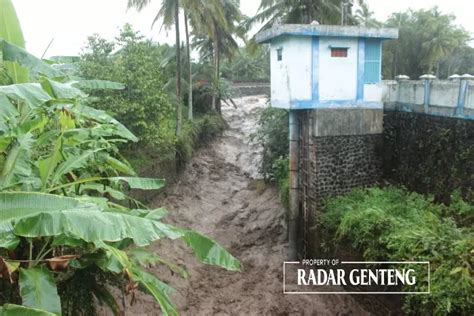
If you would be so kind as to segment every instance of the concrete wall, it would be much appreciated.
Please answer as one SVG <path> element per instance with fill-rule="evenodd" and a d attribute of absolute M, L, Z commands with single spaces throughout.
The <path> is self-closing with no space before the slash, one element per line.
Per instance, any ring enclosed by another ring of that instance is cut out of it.
<path fill-rule="evenodd" d="M 328 38 L 321 37 L 319 41 L 319 97 L 321 101 L 332 100 L 355 100 L 357 91 L 357 76 L 358 54 L 358 39 Z M 339 58 L 331 57 L 331 50 L 330 46 L 341 47 L 348 47 L 348 56 L 345 58 Z"/>
<path fill-rule="evenodd" d="M 312 63 L 312 41 L 311 37 L 288 37 L 272 42 L 271 47 L 271 95 L 273 104 L 285 104 L 288 106 L 291 100 L 312 100 L 312 95 L 311 83 L 312 81 L 312 73 L 311 69 Z M 278 62 L 277 55 L 277 50 L 282 47 L 282 60 Z"/>
<path fill-rule="evenodd" d="M 420 113 L 437 116 L 449 117 L 467 119 L 474 119 L 474 81 L 470 80 L 431 80 L 427 81 L 423 80 L 404 80 L 400 81 L 383 81 L 383 98 L 385 110 L 391 111 L 394 110 L 408 112 Z"/>

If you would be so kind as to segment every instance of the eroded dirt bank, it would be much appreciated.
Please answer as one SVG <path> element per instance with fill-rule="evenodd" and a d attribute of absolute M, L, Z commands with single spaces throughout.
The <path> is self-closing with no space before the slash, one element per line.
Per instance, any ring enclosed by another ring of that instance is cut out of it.
<path fill-rule="evenodd" d="M 170 212 L 167 221 L 177 225 L 191 228 L 206 234 L 219 242 L 241 261 L 244 268 L 243 272 L 229 272 L 219 268 L 201 265 L 182 242 L 160 242 L 149 248 L 167 259 L 186 266 L 191 276 L 185 280 L 163 268 L 150 268 L 152 272 L 177 289 L 172 298 L 183 315 L 361 315 L 367 314 L 353 298 L 346 295 L 306 295 L 282 295 L 282 264 L 285 259 L 287 244 L 285 240 L 284 211 L 275 190 L 261 185 L 255 180 L 258 176 L 259 151 L 257 146 L 248 144 L 248 135 L 256 129 L 257 109 L 265 106 L 265 97 L 246 97 L 236 100 L 238 108 L 223 107 L 223 114 L 230 127 L 226 134 L 208 147 L 199 151 L 188 166 L 181 179 L 175 186 L 169 189 L 165 201 L 154 201 L 154 206 L 166 206 Z M 139 294 L 135 305 L 127 308 L 126 315 L 160 315 L 159 307 L 151 297 Z"/>

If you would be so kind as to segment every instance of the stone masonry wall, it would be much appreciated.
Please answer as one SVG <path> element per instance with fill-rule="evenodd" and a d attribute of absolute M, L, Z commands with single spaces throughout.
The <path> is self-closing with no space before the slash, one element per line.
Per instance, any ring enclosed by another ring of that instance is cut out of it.
<path fill-rule="evenodd" d="M 322 137 L 313 137 L 313 144 L 316 151 L 315 155 L 316 159 L 312 172 L 312 185 L 314 188 L 313 194 L 321 201 L 330 196 L 339 195 L 349 192 L 356 187 L 373 185 L 380 180 L 382 173 L 382 162 L 380 152 L 382 145 L 382 135 L 377 134 L 373 135 L 338 136 Z"/>
<path fill-rule="evenodd" d="M 449 203 L 451 193 L 457 189 L 461 190 L 464 198 L 474 202 L 474 120 L 470 120 L 395 111 L 386 111 L 384 119 L 384 141 L 383 162 L 384 178 L 392 183 L 404 185 L 410 190 L 426 194 L 433 194 L 437 201 Z"/>

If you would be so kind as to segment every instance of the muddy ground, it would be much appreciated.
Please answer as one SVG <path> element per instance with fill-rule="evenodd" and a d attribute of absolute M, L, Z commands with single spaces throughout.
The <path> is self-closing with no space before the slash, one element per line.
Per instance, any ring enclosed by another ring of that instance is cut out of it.
<path fill-rule="evenodd" d="M 243 263 L 243 272 L 229 272 L 219 268 L 204 265 L 198 262 L 182 242 L 161 241 L 148 248 L 167 259 L 186 266 L 191 277 L 184 279 L 161 267 L 153 267 L 149 270 L 177 289 L 172 298 L 183 315 L 361 315 L 368 314 L 350 295 L 283 295 L 282 290 L 282 266 L 287 250 L 284 212 L 275 189 L 264 185 L 259 179 L 258 166 L 260 155 L 258 146 L 249 143 L 249 134 L 255 130 L 258 110 L 266 105 L 266 99 L 262 97 L 246 97 L 236 100 L 238 108 L 223 107 L 223 114 L 230 127 L 225 135 L 197 153 L 178 182 L 167 190 L 167 197 L 152 202 L 152 207 L 165 206 L 170 212 L 166 222 L 194 229 L 210 236 L 224 246 Z M 160 315 L 160 309 L 151 296 L 138 294 L 136 303 L 127 309 L 126 315 Z"/>

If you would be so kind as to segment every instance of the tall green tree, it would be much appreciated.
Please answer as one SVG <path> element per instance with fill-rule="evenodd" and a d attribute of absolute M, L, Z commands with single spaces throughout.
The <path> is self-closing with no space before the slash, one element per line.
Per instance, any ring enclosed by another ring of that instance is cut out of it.
<path fill-rule="evenodd" d="M 416 11 L 410 10 L 403 12 L 393 14 L 387 21 L 384 26 L 400 28 L 399 40 L 388 42 L 384 47 L 384 77 L 391 78 L 398 74 L 405 74 L 415 79 L 422 74 L 430 72 L 440 75 L 440 66 L 442 61 L 451 54 L 461 47 L 468 46 L 469 33 L 455 24 L 455 16 L 448 14 L 442 14 L 438 8 L 436 7 L 429 9 L 424 9 Z"/>
<path fill-rule="evenodd" d="M 163 19 L 163 26 L 169 29 L 174 24 L 176 41 L 176 95 L 176 135 L 181 134 L 182 124 L 182 110 L 181 87 L 181 60 L 180 27 L 179 18 L 180 0 L 162 0 L 161 7 L 155 18 L 154 23 L 161 18 Z M 148 5 L 152 0 L 128 0 L 128 8 L 136 8 L 139 12 Z"/>
<path fill-rule="evenodd" d="M 374 12 L 370 10 L 368 4 L 361 2 L 360 7 L 356 10 L 355 14 L 355 18 L 360 25 L 367 27 L 377 27 L 381 25 L 381 23 L 374 18 Z"/>
<path fill-rule="evenodd" d="M 213 85 L 212 108 L 218 110 L 220 109 L 219 101 L 220 67 L 223 56 L 231 58 L 238 49 L 238 44 L 235 37 L 245 38 L 245 30 L 239 24 L 243 17 L 240 11 L 239 5 L 239 1 L 231 0 L 216 0 L 212 1 L 208 1 L 208 5 L 202 6 L 200 10 L 192 10 L 192 19 L 196 48 L 201 51 L 201 55 L 208 56 L 212 54 L 214 72 L 212 81 Z"/>
<path fill-rule="evenodd" d="M 260 6 L 256 15 L 247 20 L 246 25 L 248 28 L 259 23 L 263 23 L 262 30 L 268 28 L 277 23 L 289 23 L 308 24 L 315 20 L 322 24 L 341 24 L 341 8 L 343 7 L 341 4 L 341 0 L 261 0 Z"/>

